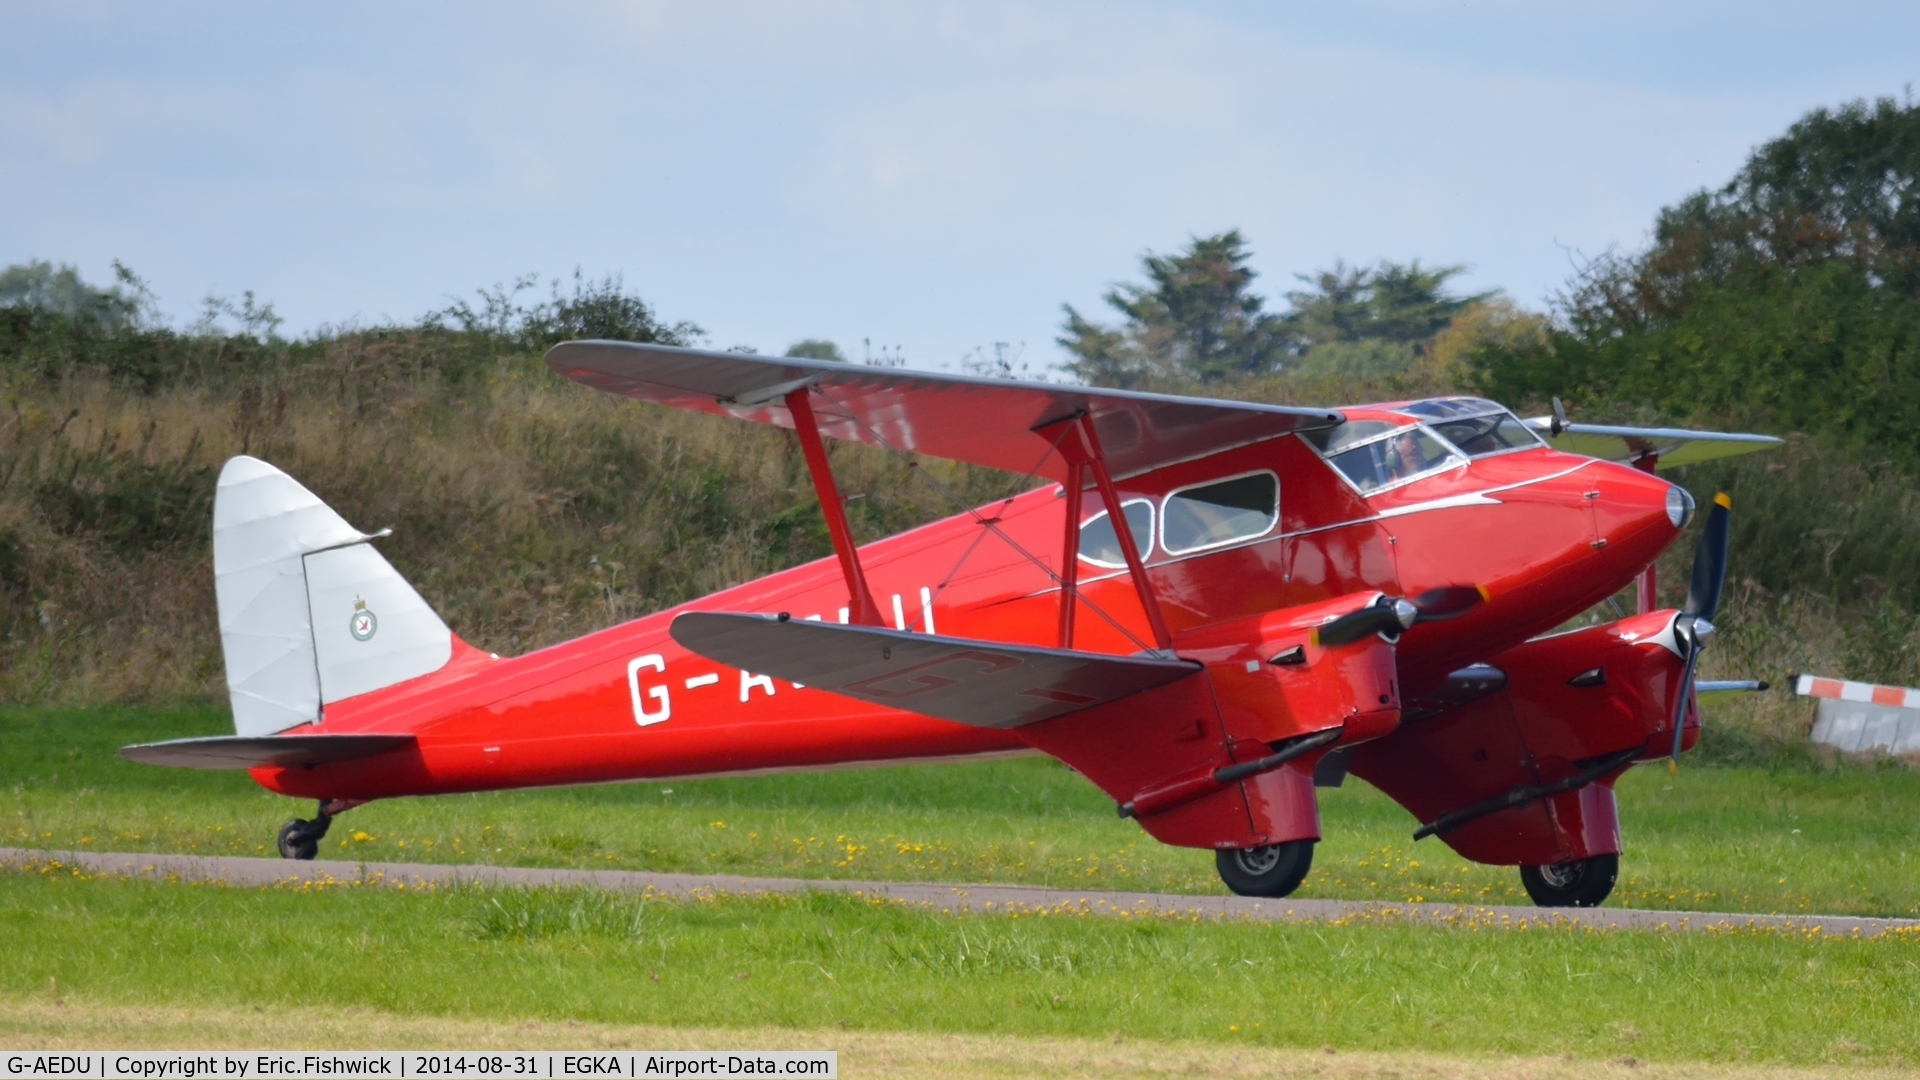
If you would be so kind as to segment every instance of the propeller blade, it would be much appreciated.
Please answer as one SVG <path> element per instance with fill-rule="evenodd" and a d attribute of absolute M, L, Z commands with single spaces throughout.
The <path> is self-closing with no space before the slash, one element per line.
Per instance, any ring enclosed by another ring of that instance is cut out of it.
<path fill-rule="evenodd" d="M 1550 436 L 1557 438 L 1569 425 L 1568 415 L 1560 398 L 1555 396 L 1551 399 L 1552 407 L 1552 419 L 1550 425 Z"/>
<path fill-rule="evenodd" d="M 1436 621 L 1454 618 L 1464 614 L 1476 607 L 1489 597 L 1485 586 L 1470 586 L 1458 585 L 1432 589 L 1413 597 L 1410 601 L 1418 613 L 1418 622 Z"/>
<path fill-rule="evenodd" d="M 1419 623 L 1455 618 L 1476 607 L 1488 597 L 1484 587 L 1468 586 L 1447 586 L 1427 591 L 1409 600 L 1381 598 L 1375 605 L 1347 614 L 1317 628 L 1314 639 L 1319 645 L 1335 646 L 1353 643 L 1373 634 L 1383 633 L 1393 637 Z"/>
<path fill-rule="evenodd" d="M 1693 567 L 1689 592 L 1682 613 L 1711 620 L 1717 612 L 1726 575 L 1729 555 L 1731 500 L 1723 491 L 1715 496 L 1713 507 L 1704 525 Z"/>
<path fill-rule="evenodd" d="M 1725 492 L 1716 494 L 1696 552 L 1688 596 L 1674 626 L 1676 639 L 1686 646 L 1687 654 L 1673 720 L 1673 739 L 1669 767 L 1676 772 L 1683 739 L 1685 714 L 1692 699 L 1698 658 L 1715 632 L 1710 620 L 1717 612 L 1723 590 L 1729 558 L 1731 499 Z"/>
<path fill-rule="evenodd" d="M 1377 633 L 1398 634 L 1408 627 L 1394 603 L 1381 606 L 1372 606 L 1355 611 L 1320 626 L 1314 632 L 1314 641 L 1320 646 L 1338 646 L 1354 643 Z"/>
<path fill-rule="evenodd" d="M 1696 667 L 1703 645 L 1695 640 L 1689 627 L 1689 632 L 1681 638 L 1688 643 L 1688 656 L 1683 670 L 1678 699 L 1673 720 L 1673 739 L 1670 757 L 1670 772 L 1676 771 L 1681 751 L 1684 731 L 1683 723 L 1692 694 Z"/>

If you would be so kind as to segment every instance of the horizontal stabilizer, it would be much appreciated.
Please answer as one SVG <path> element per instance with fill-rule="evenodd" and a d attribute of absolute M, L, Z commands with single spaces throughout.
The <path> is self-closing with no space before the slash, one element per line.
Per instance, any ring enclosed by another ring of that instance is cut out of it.
<path fill-rule="evenodd" d="M 328 764 L 365 758 L 415 744 L 416 738 L 410 734 L 314 734 L 271 736 L 233 736 L 193 738 L 121 747 L 120 756 L 135 762 L 166 766 L 218 770 L 248 769 L 260 766 L 289 767 Z"/>
<path fill-rule="evenodd" d="M 649 344 L 590 340 L 564 342 L 551 348 L 545 360 L 554 371 L 585 385 L 638 400 L 793 428 L 784 395 L 807 387 L 820 432 L 827 436 L 1059 480 L 1067 476 L 1067 458 L 1053 451 L 1060 432 L 1040 433 L 1047 425 L 1082 414 L 1090 419 L 1114 478 L 1123 478 L 1164 465 L 1295 432 L 1335 426 L 1344 420 L 1338 411 L 1108 389 L 875 368 L 858 364 L 713 352 Z"/>
<path fill-rule="evenodd" d="M 674 640 L 698 654 L 743 670 L 774 676 L 868 702 L 977 727 L 1007 729 L 1052 719 L 1172 682 L 1201 670 L 1197 663 L 1173 659 L 1115 656 L 759 615 L 694 612 L 679 615 L 670 626 Z"/>
<path fill-rule="evenodd" d="M 1557 450 L 1606 460 L 1630 463 L 1651 454 L 1657 455 L 1656 471 L 1773 448 L 1784 443 L 1781 438 L 1757 434 L 1714 432 L 1667 428 L 1643 428 L 1563 422 L 1555 434 L 1552 417 L 1535 417 L 1525 422 Z"/>

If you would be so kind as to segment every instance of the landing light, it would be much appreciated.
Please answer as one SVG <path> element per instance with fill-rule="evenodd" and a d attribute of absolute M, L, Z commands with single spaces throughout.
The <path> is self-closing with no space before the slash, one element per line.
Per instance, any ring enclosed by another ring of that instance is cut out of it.
<path fill-rule="evenodd" d="M 1684 488 L 1677 486 L 1669 486 L 1666 498 L 1666 510 L 1670 521 L 1676 529 L 1682 529 L 1690 522 L 1695 510 L 1695 500 Z"/>

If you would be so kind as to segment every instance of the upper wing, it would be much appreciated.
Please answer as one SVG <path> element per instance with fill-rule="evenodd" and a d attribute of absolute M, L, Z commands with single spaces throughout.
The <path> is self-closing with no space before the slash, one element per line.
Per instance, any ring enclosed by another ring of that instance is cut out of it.
<path fill-rule="evenodd" d="M 669 628 L 674 639 L 686 648 L 724 664 L 816 687 L 864 701 L 978 727 L 1011 728 L 1051 719 L 1175 681 L 1201 670 L 1195 662 L 1143 657 L 1125 657 L 938 636 L 878 628 L 755 615 L 695 612 L 678 615 Z"/>
<path fill-rule="evenodd" d="M 556 345 L 545 357 L 553 370 L 585 385 L 641 400 L 792 428 L 793 421 L 782 399 L 795 388 L 812 387 L 813 405 L 822 434 L 1022 473 L 1033 471 L 1054 480 L 1066 479 L 1066 463 L 1033 428 L 1082 413 L 1090 414 L 1112 476 L 1122 478 L 1172 463 L 1300 430 L 1333 426 L 1344 418 L 1336 411 L 926 373 L 794 358 L 776 358 L 609 341 L 575 341 Z"/>
<path fill-rule="evenodd" d="M 310 735 L 226 736 L 184 739 L 123 747 L 119 753 L 126 759 L 142 763 L 201 769 L 246 769 L 266 765 L 286 767 L 325 764 L 358 759 L 413 745 L 417 739 L 412 734 L 314 734 Z"/>
<path fill-rule="evenodd" d="M 1782 439 L 1767 435 L 1712 432 L 1665 428 L 1642 428 L 1574 423 L 1563 424 L 1558 435 L 1552 433 L 1552 418 L 1536 417 L 1524 421 L 1557 450 L 1608 460 L 1630 462 L 1651 453 L 1658 455 L 1656 470 L 1661 471 L 1675 467 L 1767 449 L 1782 444 Z"/>

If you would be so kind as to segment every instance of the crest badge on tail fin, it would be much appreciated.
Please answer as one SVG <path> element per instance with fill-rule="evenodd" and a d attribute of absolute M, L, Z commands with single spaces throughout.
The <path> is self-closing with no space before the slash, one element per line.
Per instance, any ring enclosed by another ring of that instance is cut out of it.
<path fill-rule="evenodd" d="M 378 620 L 376 614 L 368 609 L 364 600 L 356 600 L 354 612 L 350 620 L 350 632 L 354 639 L 361 642 L 370 641 L 378 630 Z"/>

